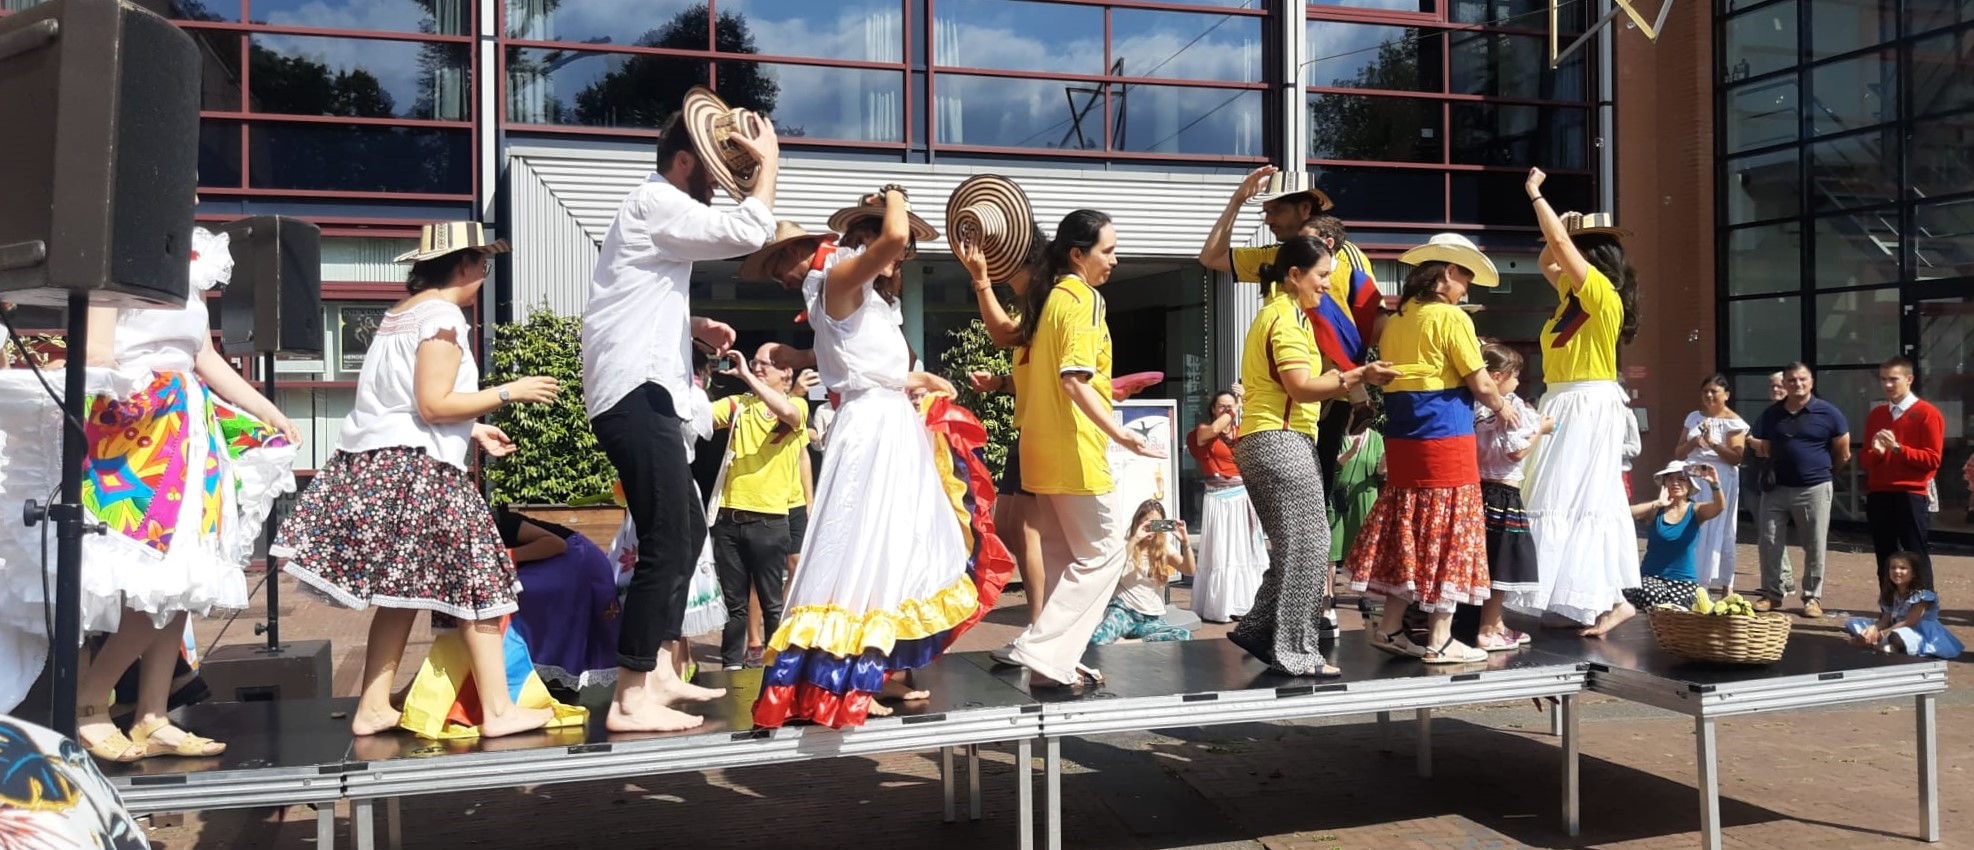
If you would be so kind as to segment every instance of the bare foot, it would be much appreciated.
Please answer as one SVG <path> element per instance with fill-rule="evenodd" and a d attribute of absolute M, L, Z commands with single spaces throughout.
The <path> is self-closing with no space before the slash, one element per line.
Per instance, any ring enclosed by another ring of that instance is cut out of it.
<path fill-rule="evenodd" d="M 398 727 L 402 718 L 401 712 L 393 708 L 376 711 L 368 710 L 360 707 L 353 716 L 351 726 L 353 735 L 360 737 L 375 735 Z"/>
<path fill-rule="evenodd" d="M 680 702 L 705 702 L 718 699 L 726 695 L 726 689 L 701 687 L 682 680 L 661 683 L 653 680 L 647 684 L 646 689 L 654 699 L 667 706 L 675 705 Z"/>
<path fill-rule="evenodd" d="M 646 697 L 635 710 L 627 710 L 621 699 L 612 701 L 606 720 L 606 728 L 613 732 L 670 732 L 687 730 L 700 726 L 704 721 L 703 717 L 687 714 L 656 702 Z"/>
<path fill-rule="evenodd" d="M 894 714 L 894 710 L 873 699 L 867 709 L 867 715 L 873 717 L 888 717 Z"/>
<path fill-rule="evenodd" d="M 1600 616 L 1592 626 L 1581 631 L 1580 636 L 1600 639 L 1617 626 L 1635 616 L 1636 610 L 1631 604 L 1625 602 Z"/>
<path fill-rule="evenodd" d="M 484 718 L 479 727 L 482 737 L 500 737 L 540 729 L 554 718 L 553 710 L 546 708 L 528 709 L 513 705 L 504 713 Z"/>
<path fill-rule="evenodd" d="M 890 699 L 908 701 L 916 701 L 928 699 L 931 693 L 926 690 L 911 689 L 902 677 L 893 677 L 888 679 L 879 695 L 879 699 Z"/>

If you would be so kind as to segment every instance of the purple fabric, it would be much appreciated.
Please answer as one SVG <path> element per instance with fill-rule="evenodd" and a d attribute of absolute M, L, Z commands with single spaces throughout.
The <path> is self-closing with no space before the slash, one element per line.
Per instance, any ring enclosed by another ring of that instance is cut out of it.
<path fill-rule="evenodd" d="M 580 533 L 565 538 L 567 548 L 563 555 L 519 565 L 519 578 L 523 586 L 516 623 L 528 643 L 537 671 L 546 680 L 577 688 L 580 677 L 616 672 L 620 611 L 615 577 L 616 571 L 607 554 Z"/>

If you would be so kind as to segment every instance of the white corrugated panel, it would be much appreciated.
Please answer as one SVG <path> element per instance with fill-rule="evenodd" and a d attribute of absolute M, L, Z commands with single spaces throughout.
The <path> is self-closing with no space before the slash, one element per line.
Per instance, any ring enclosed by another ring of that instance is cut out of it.
<path fill-rule="evenodd" d="M 407 266 L 394 262 L 393 257 L 417 246 L 416 238 L 360 237 L 323 237 L 320 243 L 323 280 L 343 282 L 398 282 L 404 279 Z"/>
<path fill-rule="evenodd" d="M 579 219 L 523 158 L 510 159 L 507 171 L 512 202 L 511 229 L 513 284 L 512 315 L 518 321 L 542 305 L 562 315 L 579 315 L 586 304 L 590 277 L 598 258 L 598 237 L 590 236 Z M 614 214 L 616 200 L 609 205 Z"/>

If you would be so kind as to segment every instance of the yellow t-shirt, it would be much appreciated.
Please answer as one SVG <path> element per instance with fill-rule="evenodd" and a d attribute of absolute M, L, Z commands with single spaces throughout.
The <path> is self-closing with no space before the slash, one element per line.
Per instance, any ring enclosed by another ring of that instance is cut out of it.
<path fill-rule="evenodd" d="M 808 501 L 801 487 L 801 461 L 808 453 L 808 449 L 812 444 L 806 423 L 811 402 L 804 398 L 791 398 L 790 400 L 802 411 L 805 424 L 798 432 L 796 448 L 802 451 L 796 458 L 796 488 L 790 495 L 791 500 L 788 508 L 791 514 L 795 509 L 807 507 Z M 811 472 L 812 476 L 818 471 L 812 468 Z"/>
<path fill-rule="evenodd" d="M 1022 482 L 1025 489 L 1039 495 L 1103 495 L 1113 490 L 1107 455 L 1109 439 L 1105 432 L 1081 413 L 1060 386 L 1061 375 L 1076 372 L 1087 373 L 1107 416 L 1112 406 L 1111 393 L 1112 345 L 1102 296 L 1077 276 L 1064 277 L 1049 295 L 1029 348 L 1019 353 L 1015 367 L 1020 411 Z"/>
<path fill-rule="evenodd" d="M 1365 273 L 1370 274 L 1369 262 L 1355 245 L 1346 241 L 1343 248 L 1333 253 L 1333 269 L 1328 285 L 1329 293 L 1338 305 L 1349 305 L 1350 281 L 1352 277 L 1355 260 L 1363 260 Z M 1232 249 L 1231 266 L 1237 282 L 1258 282 L 1260 278 L 1260 266 L 1274 261 L 1280 245 L 1257 247 L 1237 247 Z"/>
<path fill-rule="evenodd" d="M 1278 293 L 1259 310 L 1245 337 L 1240 373 L 1246 392 L 1243 403 L 1240 433 L 1243 437 L 1257 432 L 1288 429 L 1316 437 L 1321 411 L 1321 402 L 1295 402 L 1281 383 L 1280 372 L 1301 367 L 1319 375 L 1325 368 L 1316 348 L 1311 324 L 1305 312 L 1289 297 Z"/>
<path fill-rule="evenodd" d="M 1433 391 L 1457 388 L 1464 385 L 1466 376 L 1485 366 L 1471 316 L 1456 306 L 1439 302 L 1414 302 L 1402 304 L 1400 313 L 1389 317 L 1379 340 L 1379 355 L 1401 373 L 1383 390 L 1387 393 Z"/>
<path fill-rule="evenodd" d="M 1615 381 L 1617 377 L 1616 357 L 1619 333 L 1623 322 L 1623 306 L 1610 280 L 1593 266 L 1582 286 L 1570 293 L 1571 280 L 1566 274 L 1558 277 L 1557 284 L 1561 300 L 1555 313 L 1543 329 L 1541 337 L 1544 381 L 1548 384 L 1582 381 Z"/>
<path fill-rule="evenodd" d="M 786 515 L 791 506 L 803 504 L 799 465 L 801 454 L 806 451 L 806 405 L 801 406 L 803 425 L 792 429 L 787 427 L 759 397 L 750 393 L 719 399 L 712 404 L 715 427 L 731 429 L 730 441 L 732 460 L 728 468 L 720 507 L 772 515 Z"/>

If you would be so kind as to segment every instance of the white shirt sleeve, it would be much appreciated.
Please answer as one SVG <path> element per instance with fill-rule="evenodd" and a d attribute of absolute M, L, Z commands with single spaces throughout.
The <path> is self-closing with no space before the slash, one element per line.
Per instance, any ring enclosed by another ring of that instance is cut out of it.
<path fill-rule="evenodd" d="M 759 200 L 750 197 L 731 210 L 718 210 L 701 204 L 680 193 L 664 196 L 663 202 L 651 205 L 645 219 L 653 245 L 685 260 L 696 262 L 706 262 L 736 258 L 756 251 L 772 237 L 776 225 L 771 210 Z"/>

